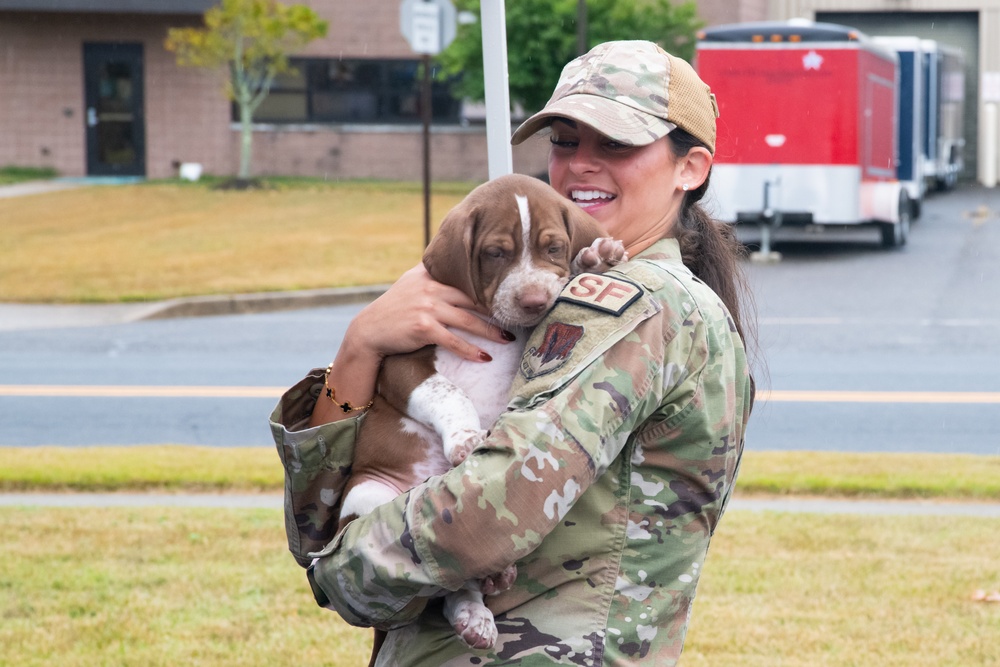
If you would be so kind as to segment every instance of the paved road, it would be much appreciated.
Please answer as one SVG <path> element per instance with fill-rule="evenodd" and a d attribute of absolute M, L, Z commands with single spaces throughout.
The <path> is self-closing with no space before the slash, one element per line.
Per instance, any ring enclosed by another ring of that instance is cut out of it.
<path fill-rule="evenodd" d="M 771 397 L 759 405 L 747 436 L 750 448 L 1000 454 L 1000 297 L 1000 192 L 969 188 L 926 201 L 924 218 L 914 226 L 910 243 L 901 253 L 878 250 L 875 231 L 816 243 L 780 245 L 785 259 L 779 265 L 748 265 L 760 312 L 763 369 L 758 376 Z M 180 443 L 271 446 L 264 419 L 280 391 L 309 367 L 327 363 L 358 304 L 252 314 L 135 321 L 158 306 L 48 307 L 0 306 L 0 445 Z M 223 310 L 230 313 L 256 310 L 230 305 Z"/>

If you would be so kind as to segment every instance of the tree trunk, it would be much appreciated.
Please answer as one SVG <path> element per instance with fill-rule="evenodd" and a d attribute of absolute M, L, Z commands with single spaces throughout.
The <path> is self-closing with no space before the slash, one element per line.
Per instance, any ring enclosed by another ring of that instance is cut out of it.
<path fill-rule="evenodd" d="M 240 161 L 238 175 L 239 181 L 248 181 L 250 177 L 250 168 L 252 152 L 252 113 L 249 102 L 245 100 L 239 100 L 238 105 L 240 110 L 241 132 L 241 142 Z"/>

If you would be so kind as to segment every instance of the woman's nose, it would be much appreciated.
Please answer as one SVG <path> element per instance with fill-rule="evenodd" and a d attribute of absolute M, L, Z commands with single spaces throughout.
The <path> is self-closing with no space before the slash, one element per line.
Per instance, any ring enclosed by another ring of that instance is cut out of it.
<path fill-rule="evenodd" d="M 591 146 L 583 142 L 579 143 L 570 160 L 570 168 L 575 173 L 584 173 L 593 171 L 597 169 L 598 165 L 595 152 Z"/>

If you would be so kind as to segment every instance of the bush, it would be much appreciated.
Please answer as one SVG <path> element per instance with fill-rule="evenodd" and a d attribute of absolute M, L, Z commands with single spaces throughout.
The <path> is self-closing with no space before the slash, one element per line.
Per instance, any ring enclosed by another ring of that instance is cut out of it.
<path fill-rule="evenodd" d="M 57 171 L 52 168 L 23 167 L 15 166 L 0 167 L 0 184 L 6 184 L 43 179 L 50 179 L 57 176 Z"/>

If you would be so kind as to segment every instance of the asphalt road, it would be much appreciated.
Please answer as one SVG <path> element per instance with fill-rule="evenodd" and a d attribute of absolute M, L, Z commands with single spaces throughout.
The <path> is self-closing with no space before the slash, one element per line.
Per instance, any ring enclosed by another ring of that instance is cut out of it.
<path fill-rule="evenodd" d="M 896 252 L 879 250 L 875 230 L 777 246 L 784 256 L 780 263 L 746 265 L 759 307 L 760 339 L 757 373 L 764 397 L 754 413 L 747 439 L 749 449 L 1000 453 L 1000 192 L 967 188 L 929 199 L 905 249 Z M 357 306 L 340 306 L 281 312 L 105 324 L 106 318 L 79 318 L 64 322 L 39 316 L 33 324 L 0 327 L 0 445 L 60 445 L 176 443 L 271 446 L 265 419 L 282 388 L 296 381 L 308 368 L 327 364 Z"/>

